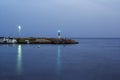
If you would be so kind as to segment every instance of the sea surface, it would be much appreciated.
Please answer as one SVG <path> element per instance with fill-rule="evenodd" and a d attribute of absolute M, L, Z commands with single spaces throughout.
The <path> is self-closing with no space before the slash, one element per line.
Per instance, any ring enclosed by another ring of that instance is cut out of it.
<path fill-rule="evenodd" d="M 120 80 L 120 39 L 114 39 L 111 38 L 107 39 L 76 39 L 79 43 L 80 44 L 63 45 L 43 44 L 37 45 L 39 44 L 35 44 L 19 45 L 15 44 L 11 45 L 4 45 L 0 44 L 0 80 Z"/>

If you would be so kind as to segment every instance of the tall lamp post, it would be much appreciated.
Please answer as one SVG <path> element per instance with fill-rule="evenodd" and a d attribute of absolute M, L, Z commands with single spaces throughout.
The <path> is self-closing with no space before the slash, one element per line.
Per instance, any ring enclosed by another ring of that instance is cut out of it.
<path fill-rule="evenodd" d="M 20 38 L 21 35 L 21 26 L 19 24 L 18 29 L 18 34 Z"/>

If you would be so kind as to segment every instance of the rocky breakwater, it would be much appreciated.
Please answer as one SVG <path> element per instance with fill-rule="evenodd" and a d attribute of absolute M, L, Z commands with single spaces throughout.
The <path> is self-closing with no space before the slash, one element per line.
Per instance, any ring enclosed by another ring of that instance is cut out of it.
<path fill-rule="evenodd" d="M 16 38 L 18 44 L 78 44 L 78 42 L 74 40 L 70 39 L 62 38 L 58 39 L 60 38 Z"/>

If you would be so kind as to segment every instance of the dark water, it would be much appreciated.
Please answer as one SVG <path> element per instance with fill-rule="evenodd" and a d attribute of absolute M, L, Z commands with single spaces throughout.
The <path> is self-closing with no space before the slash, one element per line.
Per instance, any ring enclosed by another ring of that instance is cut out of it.
<path fill-rule="evenodd" d="M 0 80 L 120 80 L 120 39 L 77 39 L 78 42 L 79 40 L 79 44 L 73 45 L 42 45 L 41 44 L 39 49 L 38 47 L 39 45 L 0 45 Z"/>

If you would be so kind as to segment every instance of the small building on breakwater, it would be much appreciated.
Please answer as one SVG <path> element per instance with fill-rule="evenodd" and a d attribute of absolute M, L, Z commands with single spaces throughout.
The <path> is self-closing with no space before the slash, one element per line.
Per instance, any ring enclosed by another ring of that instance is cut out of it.
<path fill-rule="evenodd" d="M 14 38 L 7 37 L 9 38 L 4 37 L 0 37 L 0 43 L 3 44 L 13 44 L 17 43 L 17 40 Z"/>

